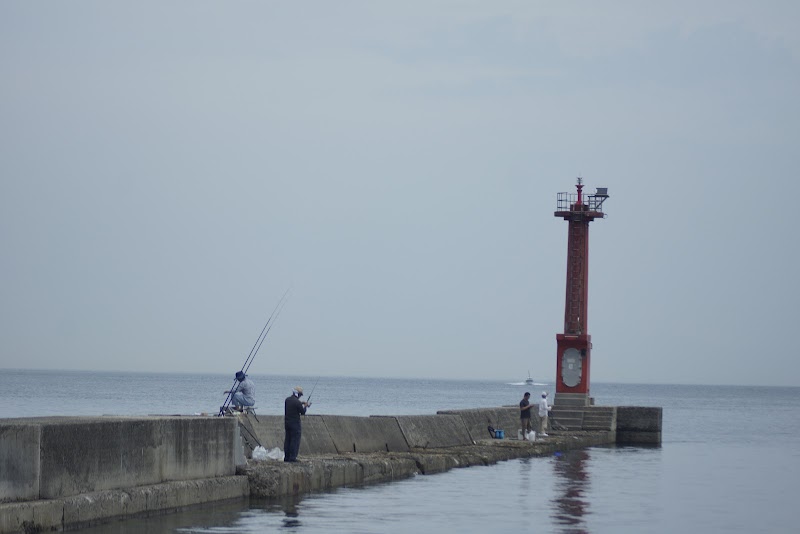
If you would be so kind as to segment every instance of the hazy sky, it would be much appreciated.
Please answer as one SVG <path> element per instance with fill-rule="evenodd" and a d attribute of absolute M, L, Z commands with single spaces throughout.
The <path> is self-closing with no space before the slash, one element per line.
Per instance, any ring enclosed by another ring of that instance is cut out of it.
<path fill-rule="evenodd" d="M 38 2 L 0 1 L 0 368 L 231 372 L 240 368 L 280 295 L 292 287 L 288 302 L 251 368 L 251 373 L 463 378 L 555 381 L 556 334 L 563 331 L 567 224 L 554 216 L 557 192 L 572 191 L 579 174 L 589 189 L 609 187 L 608 218 L 591 223 L 589 331 L 593 338 L 592 381 L 608 382 L 800 385 L 800 350 L 793 339 L 800 317 L 798 214 L 800 154 L 800 3 L 795 1 L 551 2 L 516 1 L 280 2 Z"/>

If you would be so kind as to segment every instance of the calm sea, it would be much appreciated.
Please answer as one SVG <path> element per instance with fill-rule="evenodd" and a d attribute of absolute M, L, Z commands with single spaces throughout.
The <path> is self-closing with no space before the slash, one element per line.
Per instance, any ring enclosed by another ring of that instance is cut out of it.
<path fill-rule="evenodd" d="M 230 533 L 249 532 L 404 533 L 408 532 L 481 533 L 500 531 L 600 533 L 637 532 L 799 532 L 796 509 L 800 476 L 800 388 L 610 384 L 594 383 L 592 391 L 598 405 L 662 406 L 665 410 L 662 447 L 600 447 L 453 471 L 361 488 L 344 488 L 280 502 L 246 501 L 198 507 L 177 514 L 116 522 L 82 530 L 86 533 Z M 181 414 L 216 413 L 234 376 L 0 370 L 0 416 Z M 259 414 L 280 414 L 283 400 L 298 383 L 311 393 L 314 413 L 349 415 L 433 414 L 438 410 L 515 404 L 525 390 L 552 392 L 552 385 L 529 387 L 513 382 L 268 376 L 251 375 L 256 384 Z"/>

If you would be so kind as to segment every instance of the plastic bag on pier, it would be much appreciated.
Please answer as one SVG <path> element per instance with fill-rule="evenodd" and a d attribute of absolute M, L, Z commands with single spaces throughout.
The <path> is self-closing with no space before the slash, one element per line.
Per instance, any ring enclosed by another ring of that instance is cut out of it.
<path fill-rule="evenodd" d="M 252 453 L 252 459 L 258 461 L 267 460 L 267 452 L 265 448 L 261 446 L 256 446 Z"/>
<path fill-rule="evenodd" d="M 253 459 L 259 461 L 270 460 L 274 460 L 283 461 L 285 456 L 283 451 L 279 448 L 274 448 L 268 451 L 262 446 L 258 446 L 253 450 L 252 457 Z"/>
<path fill-rule="evenodd" d="M 267 455 L 270 459 L 279 461 L 283 461 L 285 457 L 284 453 L 281 449 L 276 447 L 267 452 Z"/>

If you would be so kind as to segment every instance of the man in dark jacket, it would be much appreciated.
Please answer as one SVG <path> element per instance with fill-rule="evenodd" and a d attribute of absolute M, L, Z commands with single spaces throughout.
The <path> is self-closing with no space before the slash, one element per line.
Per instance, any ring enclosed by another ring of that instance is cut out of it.
<path fill-rule="evenodd" d="M 311 404 L 299 400 L 303 393 L 301 386 L 296 386 L 293 390 L 291 395 L 285 399 L 285 414 L 284 418 L 285 434 L 284 446 L 285 462 L 296 462 L 300 444 L 301 436 L 301 415 L 305 415 L 307 409 Z"/>
<path fill-rule="evenodd" d="M 525 392 L 523 398 L 519 403 L 520 411 L 520 421 L 522 433 L 522 439 L 527 441 L 527 436 L 530 431 L 532 431 L 531 416 L 531 411 L 532 406 L 529 401 L 530 397 L 530 392 Z"/>

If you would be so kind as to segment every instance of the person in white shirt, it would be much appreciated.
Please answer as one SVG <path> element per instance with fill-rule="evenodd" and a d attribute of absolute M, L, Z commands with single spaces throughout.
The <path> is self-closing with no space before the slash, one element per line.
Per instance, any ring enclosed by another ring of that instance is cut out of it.
<path fill-rule="evenodd" d="M 553 407 L 547 403 L 547 392 L 542 392 L 541 398 L 539 404 L 538 413 L 540 417 L 539 426 L 539 435 L 543 437 L 547 437 L 546 431 L 548 426 L 548 413 Z"/>

